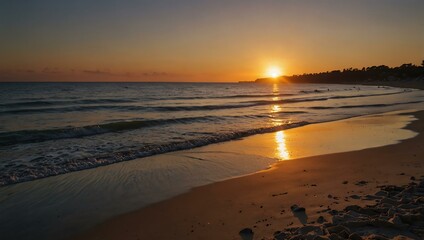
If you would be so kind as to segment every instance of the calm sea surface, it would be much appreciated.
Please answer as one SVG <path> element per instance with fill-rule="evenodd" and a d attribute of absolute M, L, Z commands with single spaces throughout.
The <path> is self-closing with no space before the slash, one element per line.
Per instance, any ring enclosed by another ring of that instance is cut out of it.
<path fill-rule="evenodd" d="M 423 104 L 424 94 L 420 91 L 387 87 L 338 85 L 300 84 L 229 84 L 207 83 L 1 83 L 0 91 L 0 186 L 99 166 L 182 149 L 188 149 L 260 133 L 269 132 L 319 122 L 346 118 L 359 115 L 403 109 L 407 105 Z"/>

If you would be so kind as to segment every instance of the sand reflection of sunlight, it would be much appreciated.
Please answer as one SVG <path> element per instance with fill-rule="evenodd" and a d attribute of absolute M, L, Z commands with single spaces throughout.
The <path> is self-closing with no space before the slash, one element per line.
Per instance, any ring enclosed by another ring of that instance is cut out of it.
<path fill-rule="evenodd" d="M 290 159 L 290 154 L 287 148 L 286 143 L 286 137 L 284 132 L 282 131 L 280 131 L 275 133 L 276 148 L 276 154 L 280 161 L 281 160 L 286 160 Z"/>

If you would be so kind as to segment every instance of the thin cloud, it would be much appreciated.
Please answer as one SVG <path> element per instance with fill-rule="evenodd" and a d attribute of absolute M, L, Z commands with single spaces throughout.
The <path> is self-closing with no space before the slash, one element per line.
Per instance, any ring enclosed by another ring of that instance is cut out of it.
<path fill-rule="evenodd" d="M 40 72 L 48 74 L 58 74 L 62 72 L 57 68 L 52 68 L 46 67 Z"/>
<path fill-rule="evenodd" d="M 24 73 L 35 73 L 36 71 L 29 69 L 23 70 L 25 69 L 20 69 L 15 72 Z"/>
<path fill-rule="evenodd" d="M 166 72 L 158 72 L 154 71 L 152 72 L 146 72 L 142 73 L 143 76 L 154 77 L 159 77 L 167 76 L 171 75 Z"/>
<path fill-rule="evenodd" d="M 86 74 L 99 75 L 107 76 L 122 77 L 128 77 L 132 78 L 141 77 L 161 77 L 170 76 L 171 74 L 167 73 L 169 72 L 161 71 L 151 71 L 138 73 L 136 72 L 116 73 L 107 71 L 93 70 L 82 70 L 81 72 Z"/>
<path fill-rule="evenodd" d="M 96 70 L 82 70 L 82 72 L 87 74 L 102 75 L 117 76 L 119 76 L 119 74 L 103 71 L 97 70 Z"/>

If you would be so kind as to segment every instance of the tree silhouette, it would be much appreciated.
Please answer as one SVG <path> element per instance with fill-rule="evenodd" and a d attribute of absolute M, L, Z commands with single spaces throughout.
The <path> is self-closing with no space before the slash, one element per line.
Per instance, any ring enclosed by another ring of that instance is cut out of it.
<path fill-rule="evenodd" d="M 399 66 L 391 68 L 385 65 L 366 67 L 361 68 L 363 69 L 351 68 L 347 68 L 342 70 L 336 70 L 317 73 L 306 73 L 301 75 L 297 75 L 280 77 L 277 81 L 286 80 L 296 83 L 347 83 L 345 82 L 353 83 L 357 83 L 373 81 L 383 81 L 400 80 L 404 81 L 414 79 L 424 81 L 424 60 L 423 60 L 420 67 L 410 63 L 403 64 Z M 256 82 L 275 82 L 275 79 L 266 78 L 256 79 Z"/>

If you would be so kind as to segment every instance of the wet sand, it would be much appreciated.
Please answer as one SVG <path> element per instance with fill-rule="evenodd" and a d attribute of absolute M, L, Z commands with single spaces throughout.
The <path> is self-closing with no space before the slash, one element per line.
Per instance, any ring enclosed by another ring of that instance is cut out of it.
<path fill-rule="evenodd" d="M 241 239 L 238 232 L 246 227 L 254 230 L 254 239 L 272 239 L 274 232 L 316 221 L 319 216 L 330 219 L 329 211 L 321 212 L 330 209 L 340 210 L 349 205 L 365 206 L 373 201 L 349 197 L 355 195 L 361 196 L 378 192 L 377 186 L 390 184 L 401 185 L 410 182 L 411 177 L 423 176 L 424 136 L 420 134 L 413 138 L 405 140 L 398 144 L 355 151 L 309 157 L 287 161 L 282 161 L 269 170 L 196 188 L 187 193 L 114 218 L 77 237 L 77 239 Z M 424 111 L 413 113 L 419 120 L 406 127 L 418 133 L 424 132 Z M 305 215 L 295 216 L 290 207 L 295 204 L 305 208 Z M 244 151 L 256 151 L 247 146 Z M 320 142 L 319 137 L 315 136 L 315 141 Z M 343 136 L 345 140 L 350 136 Z"/>

